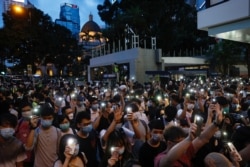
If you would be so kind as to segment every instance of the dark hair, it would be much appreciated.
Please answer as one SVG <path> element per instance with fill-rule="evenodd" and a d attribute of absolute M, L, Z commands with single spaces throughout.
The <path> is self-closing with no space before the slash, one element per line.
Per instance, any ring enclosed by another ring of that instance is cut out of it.
<path fill-rule="evenodd" d="M 218 96 L 217 98 L 216 96 L 216 101 L 221 105 L 223 106 L 229 104 L 228 100 L 224 97 L 222 96 Z"/>
<path fill-rule="evenodd" d="M 82 119 L 85 119 L 90 120 L 91 118 L 90 114 L 88 112 L 82 111 L 84 112 L 79 112 L 76 117 L 76 124 L 79 123 L 81 123 Z"/>
<path fill-rule="evenodd" d="M 25 100 L 23 100 L 20 104 L 20 108 L 19 106 L 20 110 L 23 108 L 28 106 L 32 108 L 32 104 Z"/>
<path fill-rule="evenodd" d="M 150 130 L 157 129 L 165 130 L 164 129 L 164 125 L 163 120 L 159 119 L 155 119 L 155 120 L 150 121 L 149 126 Z"/>
<path fill-rule="evenodd" d="M 15 128 L 17 125 L 17 117 L 14 115 L 10 113 L 2 113 L 4 114 L 0 114 L 0 125 L 3 126 L 4 124 L 8 124 L 9 125 L 13 128 Z"/>
<path fill-rule="evenodd" d="M 58 158 L 62 163 L 63 164 L 65 160 L 65 156 L 64 154 L 65 148 L 67 144 L 68 139 L 72 138 L 72 139 L 76 140 L 79 145 L 78 139 L 75 135 L 71 134 L 66 134 L 62 136 L 60 140 L 59 147 Z M 81 154 L 79 151 L 78 155 Z"/>
<path fill-rule="evenodd" d="M 50 103 L 43 103 L 45 104 L 41 105 L 40 110 L 40 115 L 43 116 L 49 116 L 53 115 L 54 117 L 54 110 L 51 105 Z"/>
<path fill-rule="evenodd" d="M 169 106 L 165 107 L 164 112 L 167 117 L 166 116 L 166 121 L 169 122 L 175 118 L 177 113 L 177 108 L 173 106 L 167 105 Z"/>
<path fill-rule="evenodd" d="M 121 145 L 125 147 L 125 150 L 123 154 L 121 162 L 122 164 L 128 160 L 129 159 L 130 159 L 132 153 L 131 152 L 131 145 L 128 140 L 122 128 L 118 129 L 116 129 L 110 133 L 110 134 L 106 143 L 106 147 L 104 151 L 103 161 L 101 161 L 105 164 L 106 164 L 108 160 L 111 156 L 111 148 L 114 146 L 119 146 Z"/>
<path fill-rule="evenodd" d="M 138 105 L 142 104 L 141 103 L 141 100 L 137 98 L 134 98 L 129 101 L 139 104 Z"/>
<path fill-rule="evenodd" d="M 170 126 L 172 127 L 167 128 L 164 133 L 164 137 L 165 141 L 175 141 L 177 139 L 182 138 L 187 136 L 187 135 L 181 127 L 174 126 Z"/>
<path fill-rule="evenodd" d="M 138 104 L 136 104 L 132 102 L 133 103 L 129 103 L 126 107 L 126 108 L 129 107 L 132 109 L 132 112 L 136 112 L 139 111 L 139 107 L 136 105 Z"/>
<path fill-rule="evenodd" d="M 58 115 L 58 123 L 61 124 L 62 123 L 64 119 L 66 119 L 70 122 L 69 118 L 64 114 L 60 115 Z"/>
<path fill-rule="evenodd" d="M 72 108 L 68 105 L 67 105 L 61 109 L 62 114 L 65 114 L 66 110 Z"/>

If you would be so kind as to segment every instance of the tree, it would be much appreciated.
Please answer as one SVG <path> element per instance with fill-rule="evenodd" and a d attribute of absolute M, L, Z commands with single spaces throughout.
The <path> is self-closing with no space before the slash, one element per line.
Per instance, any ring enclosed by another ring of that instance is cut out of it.
<path fill-rule="evenodd" d="M 229 71 L 232 66 L 238 64 L 244 64 L 244 59 L 246 55 L 246 51 L 245 46 L 243 43 L 235 42 L 236 41 L 222 40 L 218 40 L 216 44 L 210 50 L 208 53 L 209 59 L 209 63 L 212 67 L 212 69 L 216 72 L 221 73 L 224 75 L 228 75 L 230 74 Z"/>
<path fill-rule="evenodd" d="M 77 40 L 73 36 L 67 28 L 57 25 L 52 22 L 51 17 L 39 10 L 35 8 L 22 8 L 23 12 L 19 14 L 15 12 L 13 5 L 8 12 L 3 14 L 4 27 L 1 30 L 1 36 L 4 36 L 5 41 L 2 41 L 3 45 L 1 45 L 0 52 L 4 54 L 8 60 L 18 63 L 18 69 L 25 69 L 28 63 L 29 64 L 41 63 L 45 64 L 49 62 L 55 64 L 59 67 L 64 67 L 67 63 L 71 63 L 74 59 L 68 59 L 70 55 L 70 57 L 74 57 L 75 50 L 79 49 L 78 48 Z"/>
<path fill-rule="evenodd" d="M 184 0 L 160 0 L 156 1 L 152 0 L 127 0 L 117 1 L 112 5 L 109 0 L 105 0 L 103 5 L 98 5 L 99 14 L 102 20 L 108 25 L 108 29 L 103 34 L 107 36 L 112 42 L 118 39 L 123 40 L 127 35 L 125 30 L 127 24 L 132 28 L 136 35 L 139 35 L 140 41 L 141 41 L 140 46 L 144 46 L 142 40 L 150 41 L 152 37 L 157 37 L 157 46 L 162 49 L 164 54 L 170 53 L 170 57 L 174 51 L 198 50 L 202 47 L 203 48 L 208 48 L 208 45 L 211 41 L 206 32 L 197 30 L 196 25 L 197 27 L 197 13 L 195 7 L 186 4 Z"/>

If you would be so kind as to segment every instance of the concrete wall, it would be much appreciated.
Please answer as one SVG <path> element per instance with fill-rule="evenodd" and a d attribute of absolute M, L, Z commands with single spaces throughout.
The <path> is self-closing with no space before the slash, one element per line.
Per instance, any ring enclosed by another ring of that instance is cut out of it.
<path fill-rule="evenodd" d="M 90 68 L 95 67 L 110 65 L 114 64 L 115 63 L 120 64 L 125 63 L 129 63 L 130 69 L 130 78 L 134 77 L 135 79 L 141 83 L 148 81 L 148 79 L 145 73 L 145 71 L 153 71 L 158 70 L 162 70 L 161 65 L 162 64 L 156 63 L 156 52 L 161 52 L 161 50 L 146 49 L 140 48 L 134 48 L 132 49 L 131 49 L 106 55 L 104 56 L 97 57 L 90 59 L 90 64 L 88 68 L 88 71 L 90 71 Z M 88 73 L 88 80 L 90 80 L 90 76 Z"/>

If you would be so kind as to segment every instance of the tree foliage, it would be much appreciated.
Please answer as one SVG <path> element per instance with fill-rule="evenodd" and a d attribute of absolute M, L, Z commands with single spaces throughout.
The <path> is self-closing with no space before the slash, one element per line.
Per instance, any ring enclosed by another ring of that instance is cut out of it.
<path fill-rule="evenodd" d="M 244 44 L 238 42 L 226 40 L 218 40 L 218 42 L 212 47 L 208 53 L 209 57 L 210 55 L 209 64 L 211 64 L 211 67 L 214 72 L 216 72 L 220 73 L 224 75 L 229 75 L 230 68 L 234 65 L 239 64 L 245 64 L 244 58 L 245 60 L 246 56 L 246 48 Z"/>
<path fill-rule="evenodd" d="M 77 41 L 78 40 L 74 39 L 71 33 L 67 28 L 57 25 L 53 23 L 50 16 L 35 8 L 23 8 L 22 13 L 16 13 L 12 7 L 8 12 L 3 14 L 4 27 L 0 31 L 1 40 L 0 54 L 10 61 L 17 62 L 18 66 L 22 69 L 26 68 L 27 64 L 42 63 L 42 64 L 51 63 L 55 63 L 58 67 L 62 67 L 69 63 L 74 59 L 69 59 L 69 57 L 78 56 L 74 54 L 78 48 Z"/>
<path fill-rule="evenodd" d="M 99 14 L 101 18 L 108 26 L 104 33 L 110 40 L 110 41 L 114 41 L 118 39 L 122 41 L 128 35 L 125 30 L 127 25 L 129 25 L 136 35 L 139 35 L 140 42 L 140 46 L 144 45 L 143 44 L 143 40 L 146 40 L 150 47 L 150 43 L 151 37 L 156 37 L 157 41 L 157 47 L 162 48 L 165 55 L 170 52 L 169 56 L 173 55 L 173 51 L 196 50 L 200 50 L 201 47 L 206 48 L 211 41 L 215 42 L 208 37 L 206 32 L 197 30 L 197 22 L 196 9 L 190 5 L 186 4 L 184 0 L 156 0 L 125 0 L 117 1 L 112 5 L 109 0 L 105 0 L 103 4 L 97 7 Z"/>

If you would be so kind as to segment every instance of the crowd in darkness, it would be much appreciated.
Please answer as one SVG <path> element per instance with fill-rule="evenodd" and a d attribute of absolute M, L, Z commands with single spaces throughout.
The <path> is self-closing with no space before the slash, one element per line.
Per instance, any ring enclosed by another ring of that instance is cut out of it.
<path fill-rule="evenodd" d="M 250 167 L 250 80 L 241 78 L 222 77 L 204 78 L 197 77 L 195 78 L 186 78 L 178 81 L 170 79 L 164 84 L 157 80 L 144 83 L 140 83 L 134 80 L 124 81 L 111 85 L 100 82 L 92 84 L 88 82 L 78 85 L 72 82 L 66 82 L 62 83 L 54 82 L 32 85 L 20 81 L 13 83 L 2 83 L 0 89 L 0 167 L 64 167 L 68 166 L 81 167 L 179 167 Z"/>

